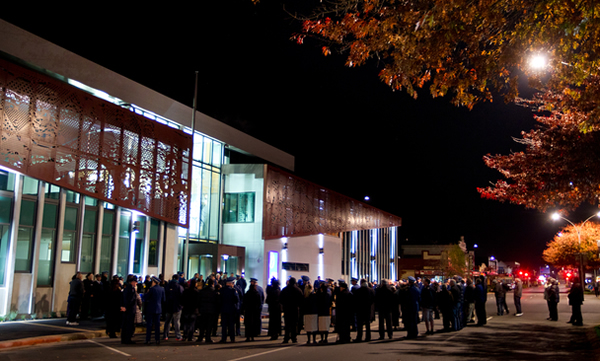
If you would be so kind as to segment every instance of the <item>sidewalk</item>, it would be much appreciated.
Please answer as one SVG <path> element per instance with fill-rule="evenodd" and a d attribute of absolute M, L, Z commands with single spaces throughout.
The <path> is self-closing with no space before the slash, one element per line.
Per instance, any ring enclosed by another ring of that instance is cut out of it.
<path fill-rule="evenodd" d="M 57 318 L 55 319 L 33 320 L 4 322 L 0 324 L 0 350 L 8 349 L 13 347 L 28 346 L 39 344 L 101 337 L 105 335 L 105 321 L 102 319 L 80 321 L 78 326 L 66 326 L 66 318 Z"/>

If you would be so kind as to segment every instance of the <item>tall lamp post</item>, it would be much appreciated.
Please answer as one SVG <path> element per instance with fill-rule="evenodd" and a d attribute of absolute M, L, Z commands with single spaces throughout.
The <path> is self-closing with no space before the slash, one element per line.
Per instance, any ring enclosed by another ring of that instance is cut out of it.
<path fill-rule="evenodd" d="M 581 227 L 590 220 L 595 217 L 600 217 L 600 212 L 591 216 L 586 219 L 579 227 L 574 223 L 568 219 L 562 216 L 558 213 L 554 213 L 552 216 L 553 220 L 563 219 L 569 223 L 575 228 L 578 238 L 578 242 L 580 251 L 578 255 L 579 255 L 579 270 L 580 280 L 582 287 L 585 287 L 585 273 L 583 265 L 583 253 L 581 247 Z"/>

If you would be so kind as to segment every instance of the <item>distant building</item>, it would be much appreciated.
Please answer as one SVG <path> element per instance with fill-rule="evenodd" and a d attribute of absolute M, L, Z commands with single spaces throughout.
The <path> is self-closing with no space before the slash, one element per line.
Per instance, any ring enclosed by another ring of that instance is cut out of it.
<path fill-rule="evenodd" d="M 398 261 L 398 278 L 406 278 L 409 276 L 435 278 L 439 280 L 445 279 L 454 275 L 449 269 L 448 264 L 448 254 L 455 245 L 445 245 L 433 244 L 431 245 L 402 245 L 400 248 L 400 255 Z M 474 251 L 466 251 L 466 247 L 461 244 L 460 247 L 464 254 L 465 269 L 470 273 L 474 266 Z"/>

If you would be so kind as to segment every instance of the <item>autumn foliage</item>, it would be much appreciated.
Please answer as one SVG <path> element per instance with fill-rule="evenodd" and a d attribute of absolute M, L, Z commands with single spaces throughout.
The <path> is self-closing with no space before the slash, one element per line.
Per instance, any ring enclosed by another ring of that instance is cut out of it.
<path fill-rule="evenodd" d="M 600 225 L 595 223 L 588 222 L 582 225 L 578 224 L 580 230 L 581 238 L 581 246 L 579 240 L 577 233 L 577 228 L 571 225 L 564 228 L 561 232 L 556 235 L 552 241 L 547 244 L 547 248 L 543 253 L 543 259 L 548 263 L 556 267 L 577 268 L 579 263 L 579 258 L 578 254 L 583 252 L 585 261 L 584 262 L 586 269 L 597 269 L 600 265 L 600 260 L 598 252 L 597 240 L 600 240 Z"/>
<path fill-rule="evenodd" d="M 434 97 L 449 96 L 455 105 L 471 107 L 478 102 L 492 100 L 494 95 L 500 93 L 506 101 L 515 101 L 536 111 L 539 127 L 523 134 L 517 141 L 525 146 L 525 150 L 507 155 L 487 155 L 484 159 L 486 165 L 498 171 L 505 177 L 488 187 L 479 189 L 482 197 L 544 210 L 557 207 L 574 208 L 584 202 L 597 203 L 600 196 L 599 136 L 600 116 L 600 2 L 563 0 L 433 0 L 415 1 L 393 0 L 335 0 L 319 1 L 303 0 L 303 4 L 315 4 L 310 14 L 293 15 L 302 20 L 302 30 L 292 38 L 302 44 L 307 39 L 317 40 L 322 53 L 326 56 L 335 52 L 345 56 L 345 64 L 352 68 L 369 62 L 379 68 L 379 78 L 394 90 L 403 90 L 415 98 L 424 88 Z M 521 99 L 518 95 L 518 73 L 528 75 L 529 84 L 540 91 L 535 99 Z M 533 70 L 529 62 L 535 54 L 547 57 L 547 66 L 541 70 Z"/>

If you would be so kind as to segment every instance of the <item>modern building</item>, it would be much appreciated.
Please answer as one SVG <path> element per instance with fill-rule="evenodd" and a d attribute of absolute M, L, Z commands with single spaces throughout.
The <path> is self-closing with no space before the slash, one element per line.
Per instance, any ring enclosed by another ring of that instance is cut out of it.
<path fill-rule="evenodd" d="M 256 277 L 265 285 L 271 277 L 301 276 L 395 278 L 396 237 L 399 218 L 294 176 L 294 157 L 197 111 L 194 131 L 190 128 L 193 110 L 184 105 L 12 25 L 0 20 L 0 227 L 0 315 L 36 315 L 42 317 L 66 311 L 69 282 L 76 272 L 144 275 L 171 274 L 178 272 L 208 274 L 219 271 Z M 231 164 L 237 153 L 262 159 L 264 164 Z"/>

